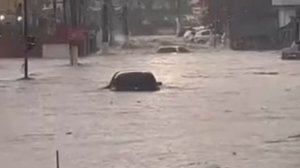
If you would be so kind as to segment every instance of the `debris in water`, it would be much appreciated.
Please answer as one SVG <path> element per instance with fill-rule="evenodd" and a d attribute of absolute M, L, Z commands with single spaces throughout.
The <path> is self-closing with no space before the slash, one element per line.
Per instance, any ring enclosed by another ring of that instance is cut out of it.
<path fill-rule="evenodd" d="M 255 72 L 252 74 L 259 75 L 279 75 L 279 72 Z"/>
<path fill-rule="evenodd" d="M 261 106 L 261 110 L 267 110 L 268 108 L 269 107 L 263 106 Z"/>
<path fill-rule="evenodd" d="M 226 110 L 223 112 L 228 113 L 232 113 L 232 111 L 230 110 Z"/>
<path fill-rule="evenodd" d="M 287 92 L 289 92 L 293 89 L 289 88 L 286 88 L 285 91 Z"/>
<path fill-rule="evenodd" d="M 68 131 L 67 133 L 66 131 L 66 135 L 72 135 L 74 133 L 72 131 Z"/>
<path fill-rule="evenodd" d="M 300 134 L 297 135 L 287 137 L 289 138 L 287 139 L 295 139 L 300 138 Z"/>
<path fill-rule="evenodd" d="M 207 166 L 204 168 L 222 168 L 220 166 L 216 164 L 212 164 L 212 165 Z"/>

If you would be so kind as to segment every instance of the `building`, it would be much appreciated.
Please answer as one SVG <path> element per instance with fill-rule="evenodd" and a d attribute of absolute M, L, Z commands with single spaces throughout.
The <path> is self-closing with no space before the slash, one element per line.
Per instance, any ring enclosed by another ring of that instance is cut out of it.
<path fill-rule="evenodd" d="M 273 6 L 278 7 L 279 17 L 279 27 L 283 27 L 287 25 L 291 20 L 292 17 L 296 17 L 296 16 L 300 17 L 300 1 L 298 0 L 273 0 Z"/>
<path fill-rule="evenodd" d="M 300 25 L 299 27 L 300 21 L 300 1 L 298 0 L 273 0 L 272 2 L 273 6 L 277 8 L 278 10 L 278 24 L 280 41 L 283 45 L 284 46 L 289 45 L 294 41 L 300 41 Z"/>
<path fill-rule="evenodd" d="M 191 0 L 190 3 L 192 10 L 193 15 L 199 16 L 201 17 L 207 10 L 207 6 L 208 4 L 206 0 Z"/>
<path fill-rule="evenodd" d="M 277 14 L 276 9 L 273 8 L 272 4 L 272 0 L 206 0 L 206 4 L 208 9 L 208 13 L 204 18 L 204 23 L 208 26 L 217 34 L 224 35 L 227 43 L 233 49 L 239 50 L 243 50 L 272 49 L 276 47 L 277 43 Z"/>
<path fill-rule="evenodd" d="M 21 50 L 22 28 L 22 1 L 20 0 L 0 0 L 0 57 L 17 57 L 22 56 Z"/>
<path fill-rule="evenodd" d="M 22 3 L 22 0 L 0 0 L 0 10 L 1 12 L 6 11 L 10 11 L 8 10 L 13 11 L 16 9 L 17 4 Z"/>

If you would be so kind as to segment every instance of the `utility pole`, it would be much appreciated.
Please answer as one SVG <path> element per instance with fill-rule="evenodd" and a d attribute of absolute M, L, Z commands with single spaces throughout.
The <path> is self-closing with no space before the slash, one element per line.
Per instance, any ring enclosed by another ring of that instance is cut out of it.
<path fill-rule="evenodd" d="M 62 1 L 63 5 L 63 16 L 65 27 L 68 23 L 67 18 L 67 13 L 66 9 L 67 11 L 66 4 L 67 6 L 66 0 L 64 0 Z"/>
<path fill-rule="evenodd" d="M 128 9 L 127 4 L 125 4 L 122 10 L 122 14 L 123 26 L 123 31 L 125 38 L 125 42 L 123 47 L 128 47 L 129 43 L 129 35 L 128 20 Z"/>
<path fill-rule="evenodd" d="M 112 0 L 110 0 L 106 1 L 106 2 L 108 6 L 108 15 L 109 21 L 108 19 L 109 39 L 109 46 L 113 46 L 115 42 L 114 29 L 113 19 L 115 12 L 114 6 Z"/>
<path fill-rule="evenodd" d="M 56 24 L 57 14 L 57 0 L 53 0 L 53 13 L 55 21 Z"/>
<path fill-rule="evenodd" d="M 23 28 L 24 38 L 27 42 L 28 34 L 28 5 L 27 0 L 23 0 L 23 11 L 24 23 Z M 24 79 L 27 80 L 31 78 L 29 78 L 28 69 L 28 52 L 27 45 L 25 49 L 24 62 Z"/>
<path fill-rule="evenodd" d="M 295 29 L 295 42 L 300 44 L 300 17 L 296 17 L 295 21 L 296 19 L 295 24 L 296 22 Z"/>
<path fill-rule="evenodd" d="M 70 7 L 71 19 L 72 35 L 71 34 L 72 38 L 70 44 L 70 62 L 71 66 L 77 66 L 78 64 L 78 47 L 76 46 L 76 42 L 77 38 L 76 38 L 78 34 L 77 30 L 79 23 L 79 18 L 78 13 L 79 5 L 78 0 L 73 0 L 69 3 Z"/>
<path fill-rule="evenodd" d="M 56 154 L 56 168 L 60 168 L 60 164 L 59 155 L 59 151 L 57 149 Z"/>
<path fill-rule="evenodd" d="M 109 33 L 108 16 L 108 6 L 106 2 L 104 2 L 102 9 L 102 37 L 103 46 L 102 47 L 102 54 L 106 54 L 108 53 L 109 43 Z"/>
<path fill-rule="evenodd" d="M 176 21 L 177 25 L 176 30 L 177 35 L 179 38 L 181 31 L 182 27 L 181 23 L 182 25 L 181 16 L 181 0 L 176 0 L 176 9 L 177 17 Z"/>
<path fill-rule="evenodd" d="M 220 9 L 219 3 L 221 2 L 218 0 L 210 0 L 209 12 L 210 20 L 211 18 L 212 32 L 211 40 L 211 44 L 215 49 L 217 46 L 217 31 L 219 30 L 217 30 L 219 22 L 218 23 L 219 17 L 218 18 L 219 14 L 218 13 Z"/>

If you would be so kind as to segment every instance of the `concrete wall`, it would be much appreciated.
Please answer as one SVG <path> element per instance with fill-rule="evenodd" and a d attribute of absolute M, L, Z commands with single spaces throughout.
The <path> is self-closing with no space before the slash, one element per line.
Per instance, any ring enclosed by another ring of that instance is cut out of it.
<path fill-rule="evenodd" d="M 45 58 L 69 58 L 69 45 L 67 44 L 46 44 L 42 47 L 43 52 L 42 57 Z"/>

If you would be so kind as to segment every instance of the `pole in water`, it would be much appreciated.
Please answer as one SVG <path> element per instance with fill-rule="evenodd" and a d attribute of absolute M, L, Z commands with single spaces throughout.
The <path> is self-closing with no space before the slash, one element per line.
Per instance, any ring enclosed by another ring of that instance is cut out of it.
<path fill-rule="evenodd" d="M 129 43 L 129 34 L 128 19 L 128 10 L 127 5 L 126 3 L 123 7 L 122 11 L 123 25 L 123 31 L 125 38 L 125 40 L 124 47 L 128 47 Z"/>
<path fill-rule="evenodd" d="M 24 21 L 23 30 L 25 40 L 26 39 L 28 35 L 28 7 L 27 0 L 24 0 L 23 3 L 23 8 L 24 12 L 23 10 L 24 14 L 23 12 Z M 28 70 L 28 54 L 27 56 L 28 52 L 27 54 L 28 50 L 26 49 L 25 48 L 24 63 L 24 77 L 25 81 L 27 79 L 29 79 Z"/>
<path fill-rule="evenodd" d="M 296 24 L 295 27 L 295 41 L 296 43 L 300 43 L 300 17 L 298 17 L 294 20 L 296 20 L 295 23 Z"/>
<path fill-rule="evenodd" d="M 71 58 L 70 62 L 71 66 L 78 66 L 78 48 L 75 44 L 71 44 L 70 49 L 70 56 L 71 54 L 70 58 Z"/>
<path fill-rule="evenodd" d="M 182 29 L 182 25 L 181 12 L 181 0 L 176 0 L 176 8 L 177 12 L 176 25 L 177 32 L 176 32 L 178 37 L 179 37 Z"/>
<path fill-rule="evenodd" d="M 60 168 L 59 159 L 59 151 L 57 149 L 56 154 L 56 168 Z"/>

